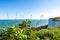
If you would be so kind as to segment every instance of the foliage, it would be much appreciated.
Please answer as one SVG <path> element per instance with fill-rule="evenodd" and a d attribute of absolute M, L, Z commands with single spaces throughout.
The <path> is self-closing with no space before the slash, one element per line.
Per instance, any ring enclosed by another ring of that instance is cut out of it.
<path fill-rule="evenodd" d="M 14 26 L 10 27 L 6 30 L 2 30 L 0 33 L 0 40 L 60 40 L 60 26 L 58 26 L 50 28 L 45 29 L 37 30 L 34 28 L 30 28 L 27 24 L 31 25 L 30 24 L 30 23 L 24 21 L 23 23 L 22 21 L 22 25 L 21 25 L 23 29 L 20 28 L 20 26 Z M 23 27 L 23 25 L 24 25 L 24 26 Z M 26 25 L 28 26 L 25 26 Z"/>
<path fill-rule="evenodd" d="M 36 31 L 38 30 L 32 30 L 31 28 L 27 28 L 21 29 L 18 27 L 10 27 L 12 28 L 8 28 L 7 31 L 3 31 L 2 34 L 2 38 L 1 36 L 2 39 L 0 40 L 8 40 L 6 39 L 11 40 L 60 40 L 60 30 L 59 32 L 60 28 L 60 27 L 56 27 L 52 28 L 43 29 Z"/>
<path fill-rule="evenodd" d="M 19 23 L 19 27 L 22 28 L 30 27 L 31 25 L 31 21 L 29 20 L 24 20 L 20 25 Z"/>

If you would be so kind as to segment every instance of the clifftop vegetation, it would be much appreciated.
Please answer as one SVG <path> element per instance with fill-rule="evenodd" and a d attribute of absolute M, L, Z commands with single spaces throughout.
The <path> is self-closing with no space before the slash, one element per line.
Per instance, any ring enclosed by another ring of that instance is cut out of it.
<path fill-rule="evenodd" d="M 21 23 L 22 24 L 11 26 L 13 27 L 10 27 L 6 30 L 4 30 L 0 31 L 0 40 L 60 40 L 60 26 L 58 26 L 56 27 L 43 29 L 43 27 L 41 30 L 37 30 L 34 28 L 30 28 L 30 23 L 32 23 L 28 20 L 26 20 Z"/>

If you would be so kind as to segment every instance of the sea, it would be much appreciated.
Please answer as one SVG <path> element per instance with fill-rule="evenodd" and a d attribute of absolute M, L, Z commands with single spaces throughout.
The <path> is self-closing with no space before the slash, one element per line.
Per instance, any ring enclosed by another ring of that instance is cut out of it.
<path fill-rule="evenodd" d="M 9 27 L 7 26 L 11 27 L 10 26 L 17 24 L 15 23 L 19 24 L 23 23 L 21 22 L 25 20 L 26 19 L 19 19 L 17 20 L 0 20 L 0 29 L 5 29 Z M 46 25 L 48 24 L 48 20 L 46 19 L 42 20 L 44 19 L 40 20 L 34 19 L 33 21 L 31 18 L 30 22 L 31 20 L 31 27 L 37 27 L 41 26 Z"/>

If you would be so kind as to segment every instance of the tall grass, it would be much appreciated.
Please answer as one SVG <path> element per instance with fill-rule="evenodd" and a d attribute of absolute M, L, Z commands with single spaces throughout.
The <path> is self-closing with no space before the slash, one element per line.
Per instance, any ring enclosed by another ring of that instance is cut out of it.
<path fill-rule="evenodd" d="M 8 28 L 5 32 L 4 30 L 2 34 L 1 40 L 8 40 L 6 39 L 11 40 L 60 40 L 60 25 L 58 28 L 58 26 L 51 28 L 44 29 L 38 30 L 34 30 L 30 28 L 27 27 L 22 29 L 17 26 L 12 27 Z"/>

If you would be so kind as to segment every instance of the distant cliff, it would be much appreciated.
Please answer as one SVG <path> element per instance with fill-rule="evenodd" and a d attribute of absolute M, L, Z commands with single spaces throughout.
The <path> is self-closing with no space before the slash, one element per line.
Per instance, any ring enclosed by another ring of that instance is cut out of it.
<path fill-rule="evenodd" d="M 50 18 L 48 23 L 48 27 L 56 26 L 60 26 L 60 17 L 56 17 L 54 18 Z"/>

